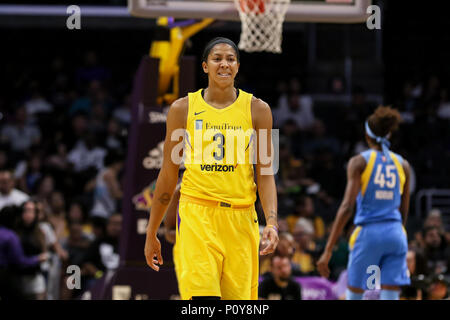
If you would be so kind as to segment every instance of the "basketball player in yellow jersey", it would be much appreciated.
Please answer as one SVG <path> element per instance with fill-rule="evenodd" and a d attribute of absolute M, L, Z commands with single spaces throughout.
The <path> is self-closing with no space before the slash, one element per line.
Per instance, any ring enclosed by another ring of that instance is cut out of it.
<path fill-rule="evenodd" d="M 177 100 L 171 105 L 167 117 L 163 164 L 157 180 L 147 231 L 145 254 L 148 265 L 157 272 L 162 264 L 161 246 L 156 234 L 173 193 L 178 179 L 179 162 L 174 160 L 174 155 L 180 156 L 179 144 L 184 143 L 186 155 L 184 176 L 181 184 L 176 237 L 178 271 L 177 275 L 182 299 L 257 299 L 258 287 L 258 268 L 259 254 L 265 255 L 273 252 L 278 244 L 277 197 L 272 167 L 272 143 L 271 139 L 272 119 L 270 107 L 264 102 L 241 90 L 234 88 L 234 80 L 239 68 L 239 52 L 236 45 L 227 38 L 215 38 L 205 48 L 201 64 L 208 77 L 208 87 Z M 249 160 L 252 138 L 246 136 L 244 145 L 229 145 L 228 137 L 230 132 L 241 136 L 250 129 L 255 131 L 254 141 L 266 147 L 268 158 L 262 155 L 258 146 L 255 167 Z M 267 244 L 259 253 L 259 227 L 254 205 L 257 189 L 267 222 L 262 235 L 263 242 Z M 184 128 L 186 138 L 173 139 L 172 134 Z M 245 157 L 247 162 L 239 162 Z M 229 155 L 230 150 L 235 152 Z"/>

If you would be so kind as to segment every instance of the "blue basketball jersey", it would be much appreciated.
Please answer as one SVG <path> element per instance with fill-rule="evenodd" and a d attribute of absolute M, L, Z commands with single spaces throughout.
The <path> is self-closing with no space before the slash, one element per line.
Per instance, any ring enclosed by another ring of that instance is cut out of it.
<path fill-rule="evenodd" d="M 361 176 L 361 189 L 358 195 L 356 213 L 354 221 L 354 225 L 363 225 L 369 223 L 387 221 L 403 221 L 399 209 L 405 181 L 405 173 L 402 165 L 403 159 L 400 155 L 390 152 L 392 161 L 388 162 L 382 152 L 371 149 L 361 153 L 366 161 L 366 167 Z"/>

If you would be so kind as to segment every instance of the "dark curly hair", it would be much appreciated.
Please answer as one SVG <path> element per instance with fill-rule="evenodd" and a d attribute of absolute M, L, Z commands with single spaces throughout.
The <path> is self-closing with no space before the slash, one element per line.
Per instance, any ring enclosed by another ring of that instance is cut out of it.
<path fill-rule="evenodd" d="M 394 109 L 389 106 L 379 106 L 374 112 L 373 114 L 368 117 L 368 123 L 370 128 L 375 135 L 383 137 L 396 130 L 402 120 L 401 116 L 398 110 Z"/>

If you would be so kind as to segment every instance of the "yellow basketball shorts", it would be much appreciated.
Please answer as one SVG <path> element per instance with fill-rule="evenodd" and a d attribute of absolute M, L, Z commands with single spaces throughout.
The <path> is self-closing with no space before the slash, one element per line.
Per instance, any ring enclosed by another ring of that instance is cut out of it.
<path fill-rule="evenodd" d="M 253 205 L 246 208 L 231 208 L 214 206 L 207 202 L 194 201 L 186 196 L 181 195 L 179 205 L 179 215 L 177 219 L 176 250 L 176 272 L 181 299 L 188 300 L 196 296 L 217 296 L 224 300 L 258 300 L 259 256 L 259 226 L 256 212 Z"/>

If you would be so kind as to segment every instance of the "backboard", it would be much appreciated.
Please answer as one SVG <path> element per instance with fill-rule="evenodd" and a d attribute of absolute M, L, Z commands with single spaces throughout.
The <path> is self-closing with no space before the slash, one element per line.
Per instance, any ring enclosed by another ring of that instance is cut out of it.
<path fill-rule="evenodd" d="M 157 18 L 163 16 L 168 16 L 180 19 L 196 19 L 211 18 L 219 20 L 234 21 L 239 21 L 239 15 L 233 0 L 128 0 L 128 9 L 133 16 L 151 18 Z M 368 16 L 367 9 L 371 4 L 373 0 L 291 0 L 288 10 L 285 17 L 285 21 L 292 22 L 316 22 L 339 23 L 358 23 L 365 22 Z"/>

